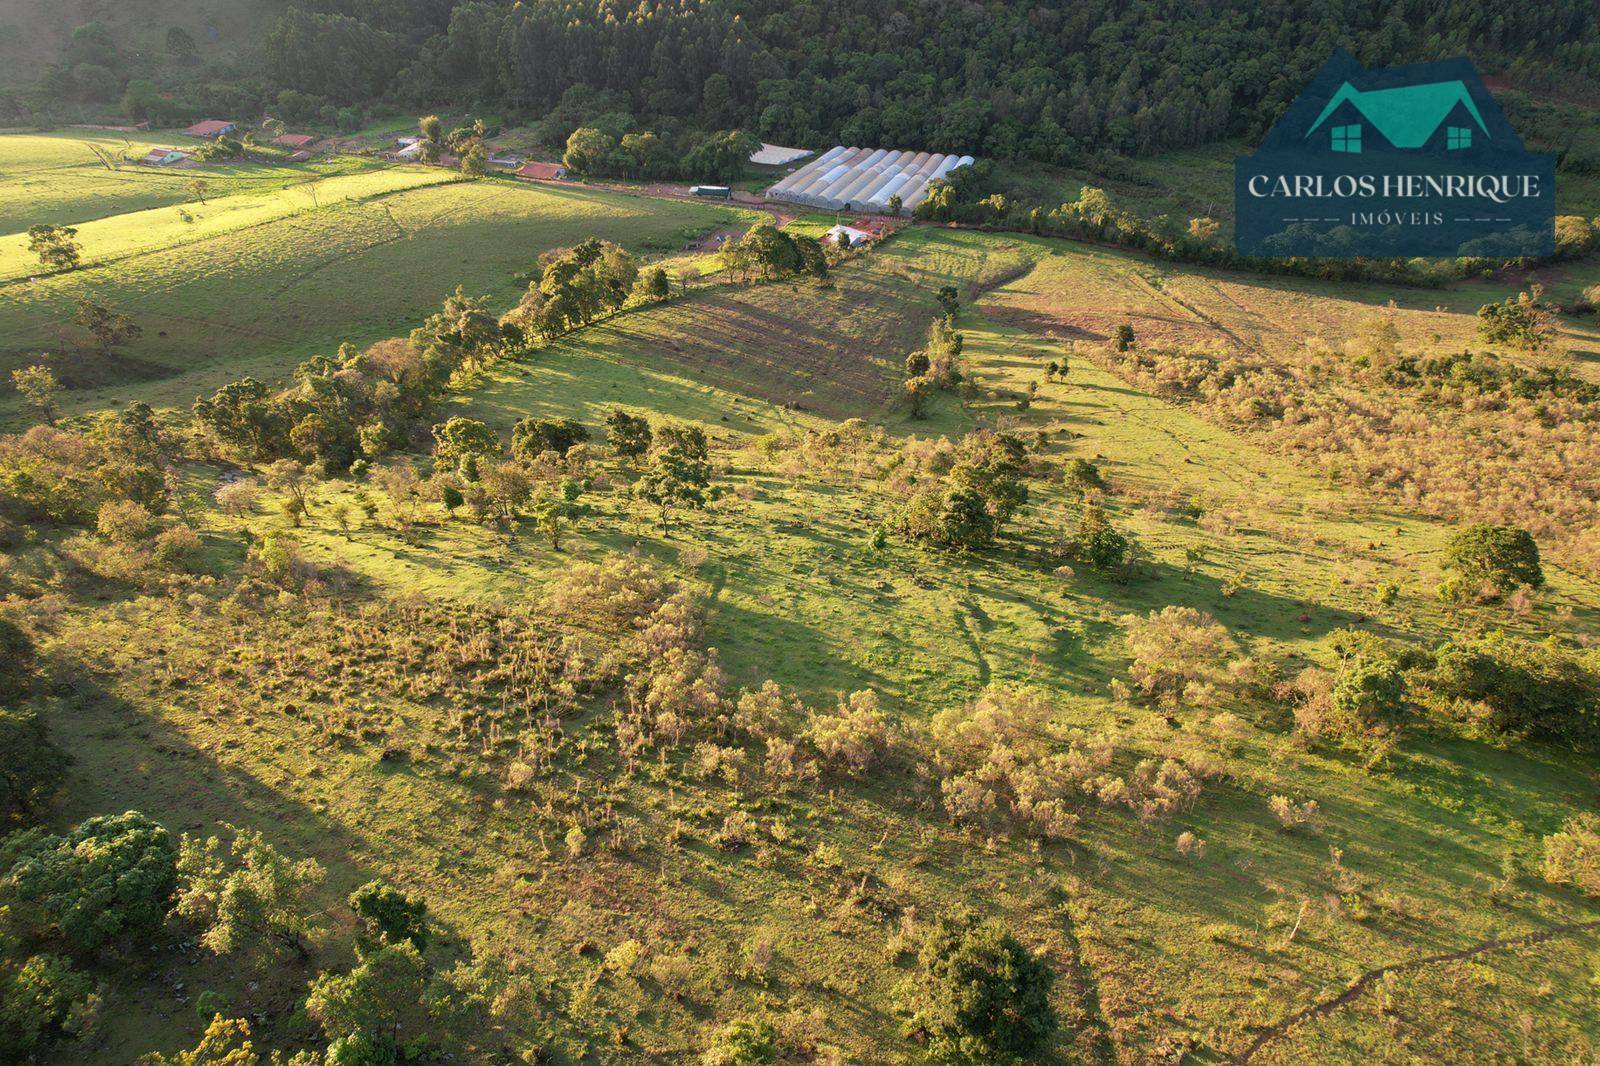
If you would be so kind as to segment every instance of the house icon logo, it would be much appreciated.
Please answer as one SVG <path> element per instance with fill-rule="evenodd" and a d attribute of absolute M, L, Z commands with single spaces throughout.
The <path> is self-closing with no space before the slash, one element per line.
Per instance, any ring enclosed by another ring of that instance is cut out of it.
<path fill-rule="evenodd" d="M 1553 250 L 1554 158 L 1529 153 L 1467 58 L 1368 71 L 1346 52 L 1339 52 L 1323 68 L 1268 133 L 1255 153 L 1236 159 L 1236 240 L 1242 254 L 1277 256 L 1466 256 L 1511 257 L 1548 255 Z"/>

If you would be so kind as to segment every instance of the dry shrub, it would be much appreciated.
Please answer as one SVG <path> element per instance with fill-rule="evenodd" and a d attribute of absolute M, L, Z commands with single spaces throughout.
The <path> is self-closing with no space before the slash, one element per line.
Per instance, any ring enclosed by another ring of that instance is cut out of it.
<path fill-rule="evenodd" d="M 1182 701 L 1197 705 L 1209 703 L 1214 697 L 1218 682 L 1226 678 L 1228 661 L 1238 649 L 1226 629 L 1209 614 L 1190 607 L 1169 606 L 1143 616 L 1129 615 L 1120 620 L 1127 630 L 1127 644 L 1132 660 L 1129 676 L 1135 687 L 1144 694 L 1173 702 Z"/>
<path fill-rule="evenodd" d="M 610 632 L 620 632 L 632 628 L 659 608 L 671 592 L 669 582 L 646 563 L 630 556 L 616 554 L 598 563 L 581 562 L 571 565 L 550 586 L 546 594 L 546 603 L 552 615 L 561 620 L 587 625 Z"/>
<path fill-rule="evenodd" d="M 1588 895 L 1600 897 L 1600 815 L 1586 812 L 1567 818 L 1559 831 L 1544 838 L 1543 845 L 1544 854 L 1543 873 L 1546 880 L 1554 884 L 1569 885 Z"/>
<path fill-rule="evenodd" d="M 825 761 L 852 774 L 861 774 L 876 764 L 886 755 L 893 743 L 894 731 L 888 718 L 879 708 L 876 693 L 870 690 L 860 690 L 839 698 L 834 713 L 814 715 L 808 733 L 808 739 Z"/>
<path fill-rule="evenodd" d="M 731 723 L 734 729 L 755 739 L 763 739 L 773 735 L 787 724 L 798 720 L 802 712 L 801 701 L 791 693 L 787 693 L 775 682 L 769 679 L 758 689 L 742 691 L 735 705 Z"/>
<path fill-rule="evenodd" d="M 947 775 L 941 785 L 946 810 L 954 820 L 970 822 L 1015 821 L 1052 840 L 1071 836 L 1080 819 L 1070 806 L 1110 764 L 1115 751 L 1109 741 L 1100 738 L 1071 742 L 1063 752 L 1051 726 L 1056 707 L 1041 689 L 993 684 L 971 703 L 935 714 L 932 726 L 937 762 Z"/>
<path fill-rule="evenodd" d="M 1298 804 L 1285 795 L 1273 795 L 1268 802 L 1269 809 L 1284 829 L 1292 831 L 1301 827 L 1316 835 L 1321 832 L 1320 808 L 1315 800 L 1307 800 Z"/>

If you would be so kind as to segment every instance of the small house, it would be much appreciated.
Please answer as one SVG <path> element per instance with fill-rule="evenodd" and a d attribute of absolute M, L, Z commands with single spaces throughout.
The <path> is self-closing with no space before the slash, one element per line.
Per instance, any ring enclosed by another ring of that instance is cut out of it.
<path fill-rule="evenodd" d="M 395 158 L 404 161 L 418 161 L 421 157 L 423 150 L 423 144 L 419 139 L 393 153 Z"/>
<path fill-rule="evenodd" d="M 166 147 L 156 147 L 151 149 L 139 161 L 145 165 L 158 166 L 167 166 L 181 161 L 187 158 L 186 154 L 178 149 Z"/>
<path fill-rule="evenodd" d="M 497 153 L 489 156 L 489 164 L 499 167 L 513 169 L 521 166 L 524 161 L 522 157 L 514 153 Z"/>
<path fill-rule="evenodd" d="M 274 139 L 273 144 L 297 150 L 306 149 L 315 143 L 316 138 L 310 135 L 286 133 Z"/>
<path fill-rule="evenodd" d="M 191 126 L 184 131 L 185 136 L 200 138 L 214 138 L 232 134 L 237 132 L 237 125 L 231 121 L 219 120 L 204 120 Z"/>
<path fill-rule="evenodd" d="M 560 164 L 545 162 L 530 162 L 524 164 L 513 173 L 520 179 L 534 181 L 549 181 L 564 180 L 568 175 L 567 169 Z"/>

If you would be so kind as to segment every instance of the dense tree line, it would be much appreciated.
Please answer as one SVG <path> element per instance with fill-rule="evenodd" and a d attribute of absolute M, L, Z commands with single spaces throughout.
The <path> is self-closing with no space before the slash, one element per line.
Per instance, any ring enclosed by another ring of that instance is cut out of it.
<path fill-rule="evenodd" d="M 1596 9 L 1585 0 L 1530 5 L 1501 0 L 1363 0 L 1311 7 L 1288 0 L 1234 0 L 1204 5 L 1102 0 L 1057 9 L 1007 0 L 986 3 L 816 0 L 799 5 L 766 0 L 677 1 L 648 5 L 602 0 L 404 4 L 393 0 L 327 0 L 287 13 L 267 43 L 269 70 L 278 84 L 349 103 L 385 94 L 398 102 L 482 101 L 543 114 L 575 86 L 605 94 L 634 116 L 656 116 L 705 129 L 745 128 L 778 142 L 887 144 L 1064 162 L 1102 149 L 1141 154 L 1230 136 L 1258 136 L 1336 48 L 1345 47 L 1370 66 L 1466 53 L 1525 84 L 1600 77 Z"/>

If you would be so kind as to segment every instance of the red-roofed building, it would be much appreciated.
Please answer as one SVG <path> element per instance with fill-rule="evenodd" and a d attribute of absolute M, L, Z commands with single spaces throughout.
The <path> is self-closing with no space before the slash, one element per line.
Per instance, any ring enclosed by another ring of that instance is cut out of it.
<path fill-rule="evenodd" d="M 515 175 L 520 179 L 535 181 L 548 181 L 561 180 L 567 178 L 567 171 L 565 167 L 555 163 L 543 162 L 531 162 L 525 164 L 516 170 Z"/>
<path fill-rule="evenodd" d="M 203 138 L 212 138 L 234 133 L 237 129 L 236 123 L 223 120 L 206 120 L 195 124 L 184 131 L 187 136 Z"/>
<path fill-rule="evenodd" d="M 310 135 L 286 133 L 274 139 L 273 143 L 295 149 L 303 149 L 313 144 L 317 138 Z"/>

